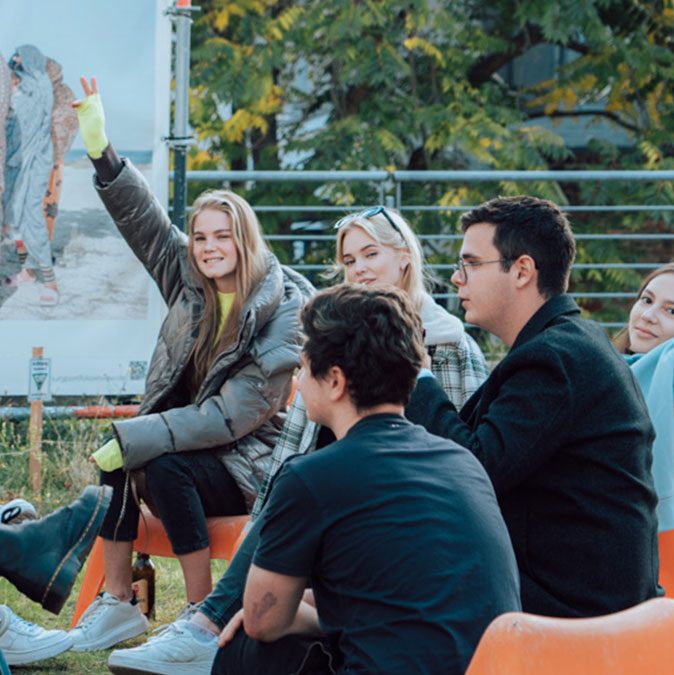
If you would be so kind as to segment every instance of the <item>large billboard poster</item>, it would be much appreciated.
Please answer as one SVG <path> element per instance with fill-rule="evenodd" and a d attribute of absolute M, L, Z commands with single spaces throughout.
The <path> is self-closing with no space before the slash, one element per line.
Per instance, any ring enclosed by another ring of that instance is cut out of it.
<path fill-rule="evenodd" d="M 144 173 L 162 204 L 167 202 L 168 151 L 162 138 L 168 135 L 169 115 L 171 24 L 165 13 L 171 0 L 66 0 L 0 0 L 0 231 L 0 395 L 26 395 L 28 388 L 29 361 L 33 347 L 44 347 L 44 357 L 51 359 L 51 390 L 54 395 L 142 394 L 146 369 L 164 309 L 156 289 L 119 234 L 92 187 L 93 168 L 85 152 L 69 102 L 82 95 L 79 76 L 96 76 L 106 112 L 108 137 L 120 154 L 130 158 Z"/>

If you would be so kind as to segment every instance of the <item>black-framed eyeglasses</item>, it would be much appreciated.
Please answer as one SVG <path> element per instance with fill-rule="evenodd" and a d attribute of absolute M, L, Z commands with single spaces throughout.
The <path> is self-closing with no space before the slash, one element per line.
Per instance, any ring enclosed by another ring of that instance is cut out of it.
<path fill-rule="evenodd" d="M 513 262 L 513 259 L 501 259 L 484 261 L 466 262 L 460 258 L 457 263 L 451 266 L 453 271 L 459 273 L 461 282 L 466 284 L 468 279 L 467 272 L 467 268 L 477 267 L 488 264 L 499 263 L 506 263 Z"/>
<path fill-rule="evenodd" d="M 403 237 L 401 230 L 388 213 L 385 207 L 381 205 L 377 206 L 371 207 L 354 214 L 350 214 L 342 218 L 335 223 L 334 229 L 339 229 L 349 224 L 354 221 L 362 218 L 369 219 L 377 215 L 382 214 L 395 231 L 402 237 Z"/>

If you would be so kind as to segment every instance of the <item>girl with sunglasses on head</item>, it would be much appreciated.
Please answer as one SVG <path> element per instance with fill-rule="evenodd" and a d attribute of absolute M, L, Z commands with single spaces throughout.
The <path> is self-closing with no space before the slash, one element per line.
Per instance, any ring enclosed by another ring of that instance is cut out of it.
<path fill-rule="evenodd" d="M 657 510 L 659 532 L 674 529 L 674 263 L 669 263 L 648 274 L 642 283 L 635 302 L 630 312 L 628 325 L 616 338 L 615 343 L 619 351 L 624 354 L 643 392 L 656 433 L 653 449 L 652 471 L 659 500 Z"/>
<path fill-rule="evenodd" d="M 452 402 L 460 409 L 487 377 L 489 372 L 480 348 L 466 331 L 461 321 L 434 302 L 427 289 L 427 281 L 420 242 L 403 217 L 394 210 L 378 206 L 342 218 L 334 226 L 337 234 L 335 263 L 329 277 L 340 278 L 349 283 L 376 284 L 391 284 L 405 291 L 412 299 L 420 314 L 424 328 L 424 341 L 428 354 L 428 368 L 437 379 Z M 274 450 L 271 468 L 256 501 L 252 514 L 254 519 L 259 513 L 265 501 L 271 479 L 283 462 L 291 455 L 309 452 L 332 441 L 332 433 L 308 420 L 301 396 L 296 395 L 290 408 L 279 440 Z"/>
<path fill-rule="evenodd" d="M 96 190 L 124 238 L 157 284 L 168 309 L 148 371 L 145 393 L 137 418 L 113 423 L 114 438 L 92 455 L 101 469 L 101 483 L 113 486 L 113 500 L 102 527 L 106 589 L 85 612 L 71 633 L 75 651 L 101 650 L 146 631 L 148 623 L 135 602 L 131 587 L 131 555 L 138 528 L 139 509 L 134 497 L 129 472 L 144 469 L 144 490 L 164 525 L 184 575 L 188 605 L 182 614 L 188 616 L 212 588 L 206 517 L 248 513 L 254 501 L 282 423 L 278 413 L 286 404 L 301 348 L 299 310 L 313 289 L 300 275 L 284 267 L 266 247 L 256 215 L 247 201 L 227 189 L 204 192 L 194 203 L 187 237 L 172 225 L 140 173 L 129 160 L 120 160 L 105 136 L 103 110 L 94 79 L 90 84 L 82 77 L 85 99 L 75 103 L 85 145 L 96 170 Z"/>
<path fill-rule="evenodd" d="M 427 289 L 430 278 L 425 270 L 421 244 L 403 217 L 394 210 L 379 206 L 345 217 L 336 223 L 337 249 L 335 275 L 342 275 L 346 282 L 368 284 L 389 283 L 407 292 L 420 313 L 425 331 L 425 342 L 430 358 L 430 368 L 438 378 L 449 397 L 458 407 L 462 406 L 488 375 L 483 355 L 473 339 L 467 334 L 461 321 L 434 302 Z"/>
<path fill-rule="evenodd" d="M 461 321 L 434 302 L 427 289 L 427 281 L 420 242 L 403 217 L 394 210 L 378 206 L 342 218 L 336 224 L 336 259 L 330 276 L 351 283 L 374 284 L 391 284 L 405 291 L 411 298 L 419 311 L 424 328 L 424 341 L 428 354 L 428 366 L 454 404 L 460 409 L 487 377 L 489 372 L 480 348 L 466 331 Z M 286 458 L 294 454 L 303 454 L 332 441 L 331 433 L 308 420 L 301 396 L 295 396 L 273 454 L 271 469 L 266 478 L 253 510 L 253 518 L 258 515 L 263 505 L 271 479 Z"/>

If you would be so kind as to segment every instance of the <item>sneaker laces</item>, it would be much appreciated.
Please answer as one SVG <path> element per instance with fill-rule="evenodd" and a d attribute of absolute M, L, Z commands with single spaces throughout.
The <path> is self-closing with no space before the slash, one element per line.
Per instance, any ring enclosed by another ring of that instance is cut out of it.
<path fill-rule="evenodd" d="M 105 606 L 110 604 L 105 602 L 109 598 L 114 597 L 109 594 L 102 593 L 95 598 L 95 599 L 83 613 L 74 629 L 84 628 L 94 620 L 103 610 Z"/>
<path fill-rule="evenodd" d="M 173 622 L 166 624 L 162 624 L 153 630 L 151 635 L 147 642 L 160 640 L 164 638 L 166 633 L 175 633 L 180 636 L 186 632 L 175 624 L 180 621 L 184 621 L 188 622 L 191 618 L 198 610 L 198 603 L 187 603 L 185 607 L 179 612 L 176 618 Z"/>
<path fill-rule="evenodd" d="M 175 621 L 182 620 L 189 621 L 192 617 L 198 610 L 199 605 L 196 603 L 189 602 L 178 614 Z"/>
<path fill-rule="evenodd" d="M 167 624 L 163 624 L 155 628 L 145 644 L 150 644 L 150 642 L 158 642 L 162 640 L 173 636 L 174 633 L 176 636 L 185 634 L 184 630 L 176 625 L 177 618 L 176 621 Z"/>
<path fill-rule="evenodd" d="M 41 628 L 36 624 L 29 621 L 16 614 L 10 609 L 9 612 L 9 627 L 12 628 L 22 629 L 31 633 L 40 632 Z"/>

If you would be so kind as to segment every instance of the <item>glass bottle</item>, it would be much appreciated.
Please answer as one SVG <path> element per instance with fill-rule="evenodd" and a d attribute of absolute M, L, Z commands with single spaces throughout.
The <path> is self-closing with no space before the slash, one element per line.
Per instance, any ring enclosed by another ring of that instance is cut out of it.
<path fill-rule="evenodd" d="M 154 618 L 155 590 L 155 567 L 148 554 L 141 553 L 137 553 L 136 560 L 132 568 L 132 588 L 135 594 L 141 612 L 149 619 Z"/>

